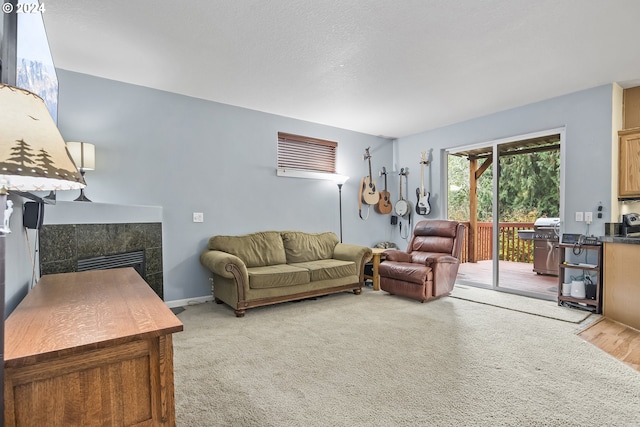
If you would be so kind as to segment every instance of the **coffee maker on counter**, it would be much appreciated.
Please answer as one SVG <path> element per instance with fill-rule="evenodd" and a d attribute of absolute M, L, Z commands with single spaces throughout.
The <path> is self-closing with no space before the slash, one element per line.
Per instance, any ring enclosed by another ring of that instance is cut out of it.
<path fill-rule="evenodd" d="M 622 215 L 621 235 L 625 237 L 640 237 L 640 214 L 636 213 L 631 213 Z"/>

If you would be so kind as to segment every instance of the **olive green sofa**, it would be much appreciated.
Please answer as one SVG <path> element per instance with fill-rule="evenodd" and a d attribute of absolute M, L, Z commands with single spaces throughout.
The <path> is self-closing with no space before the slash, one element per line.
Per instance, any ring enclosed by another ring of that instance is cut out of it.
<path fill-rule="evenodd" d="M 359 295 L 364 282 L 364 264 L 372 258 L 371 248 L 357 245 L 340 243 L 336 235 L 330 232 L 318 233 L 308 233 L 297 231 L 265 231 L 239 236 L 214 236 L 209 239 L 208 247 L 200 256 L 201 264 L 211 271 L 213 278 L 213 296 L 217 303 L 224 303 L 232 307 L 237 317 L 243 317 L 246 309 L 260 306 L 346 291 L 352 291 Z"/>

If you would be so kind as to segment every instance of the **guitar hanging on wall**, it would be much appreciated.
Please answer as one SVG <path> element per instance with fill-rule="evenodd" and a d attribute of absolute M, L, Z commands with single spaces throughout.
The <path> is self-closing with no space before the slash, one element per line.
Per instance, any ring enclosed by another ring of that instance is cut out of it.
<path fill-rule="evenodd" d="M 371 156 L 369 152 L 369 146 L 365 151 L 364 160 L 368 160 L 369 175 L 361 179 L 361 183 L 359 193 L 358 205 L 359 209 L 359 217 L 364 220 L 368 219 L 370 206 L 367 206 L 367 215 L 363 218 L 362 211 L 362 204 L 373 205 L 377 204 L 380 198 L 380 193 L 376 189 L 375 183 L 372 178 L 371 167 Z"/>
<path fill-rule="evenodd" d="M 425 157 L 426 152 L 422 150 L 420 163 L 421 167 L 421 172 L 420 187 L 416 189 L 417 202 L 416 207 L 416 213 L 420 215 L 427 215 L 430 213 L 431 209 L 429 201 L 430 193 L 425 191 L 424 180 L 424 169 L 428 162 Z"/>
<path fill-rule="evenodd" d="M 400 175 L 399 199 L 395 205 L 395 211 L 396 215 L 400 217 L 404 217 L 410 214 L 411 208 L 410 204 L 408 200 L 404 199 L 403 195 L 402 180 L 403 177 L 407 178 L 408 172 L 405 168 L 401 168 Z"/>
<path fill-rule="evenodd" d="M 375 183 L 372 178 L 371 167 L 371 156 L 369 152 L 369 146 L 365 151 L 364 160 L 368 160 L 369 174 L 362 179 L 362 202 L 369 205 L 373 205 L 377 204 L 380 198 L 380 195 L 376 189 Z"/>
<path fill-rule="evenodd" d="M 380 175 L 384 177 L 384 190 L 379 192 L 380 198 L 376 206 L 377 211 L 382 214 L 387 214 L 391 213 L 392 209 L 392 204 L 390 200 L 390 194 L 387 189 L 387 174 L 386 169 L 383 165 Z"/>

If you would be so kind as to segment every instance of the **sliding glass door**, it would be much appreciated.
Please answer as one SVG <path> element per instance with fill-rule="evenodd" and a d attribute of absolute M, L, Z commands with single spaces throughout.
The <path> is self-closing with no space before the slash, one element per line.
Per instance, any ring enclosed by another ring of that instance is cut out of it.
<path fill-rule="evenodd" d="M 448 152 L 448 218 L 467 223 L 467 238 L 457 284 L 483 287 L 545 299 L 555 299 L 557 295 L 557 237 L 552 227 L 560 222 L 561 190 L 561 169 L 563 128 L 548 132 L 526 135 L 479 145 L 459 148 Z"/>
<path fill-rule="evenodd" d="M 493 206 L 494 202 L 493 191 L 493 169 L 491 156 L 492 147 L 482 147 L 477 151 L 470 153 L 464 151 L 463 155 L 448 153 L 447 157 L 448 173 L 448 193 L 447 202 L 449 219 L 460 221 L 466 224 L 465 241 L 461 257 L 462 262 L 459 269 L 457 283 L 479 287 L 494 288 L 493 253 Z"/>

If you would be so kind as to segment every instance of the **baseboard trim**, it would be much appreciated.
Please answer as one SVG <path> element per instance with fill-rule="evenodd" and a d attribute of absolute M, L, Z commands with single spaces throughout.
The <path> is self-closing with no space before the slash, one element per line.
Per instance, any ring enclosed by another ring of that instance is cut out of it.
<path fill-rule="evenodd" d="M 199 304 L 212 301 L 214 297 L 210 295 L 208 296 L 204 296 L 184 299 L 178 300 L 169 301 L 165 301 L 165 304 L 170 308 L 182 307 L 190 305 Z"/>

